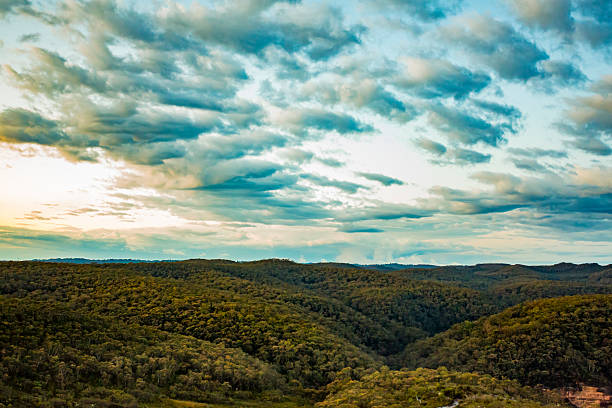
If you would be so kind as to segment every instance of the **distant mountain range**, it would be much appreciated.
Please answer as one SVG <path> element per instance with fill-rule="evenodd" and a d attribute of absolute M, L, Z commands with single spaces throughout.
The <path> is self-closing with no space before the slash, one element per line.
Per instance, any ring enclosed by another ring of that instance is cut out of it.
<path fill-rule="evenodd" d="M 128 263 L 144 263 L 167 262 L 174 262 L 174 260 L 153 260 L 131 259 L 99 259 L 77 258 L 51 258 L 47 259 L 34 259 L 31 261 L 46 262 L 68 263 L 79 264 L 104 264 L 111 263 L 115 264 Z"/>
<path fill-rule="evenodd" d="M 167 262 L 176 262 L 176 260 L 153 260 L 131 259 L 99 259 L 77 258 L 49 258 L 47 259 L 34 259 L 31 261 L 64 263 L 85 264 L 96 264 L 119 263 L 144 263 Z M 436 268 L 436 265 L 424 264 L 401 264 L 397 263 L 379 264 L 361 264 L 339 263 L 312 263 L 318 265 L 323 265 L 339 267 L 355 268 L 370 269 L 382 271 L 391 271 L 415 268 Z"/>

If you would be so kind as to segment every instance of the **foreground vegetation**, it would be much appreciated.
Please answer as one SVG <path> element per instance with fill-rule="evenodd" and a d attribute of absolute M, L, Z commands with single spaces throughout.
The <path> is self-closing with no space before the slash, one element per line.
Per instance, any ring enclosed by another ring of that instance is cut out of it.
<path fill-rule="evenodd" d="M 328 386 L 329 394 L 326 400 L 316 406 L 322 408 L 344 408 L 377 407 L 383 408 L 408 407 L 434 408 L 456 406 L 473 408 L 487 407 L 536 408 L 565 406 L 561 398 L 552 393 L 539 391 L 521 385 L 516 382 L 507 380 L 498 380 L 489 376 L 469 373 L 450 372 L 443 368 L 436 370 L 420 368 L 415 371 L 397 371 L 381 370 L 365 376 L 359 380 L 354 380 L 347 376 L 338 379 Z"/>
<path fill-rule="evenodd" d="M 425 281 L 415 270 L 377 271 L 334 265 L 303 265 L 281 260 L 240 263 L 222 260 L 206 261 L 196 260 L 183 262 L 115 264 L 81 264 L 30 262 L 0 262 L 0 407 L 222 407 L 243 406 L 281 408 L 318 406 L 323 407 L 445 406 L 460 400 L 462 406 L 546 406 L 560 402 L 530 386 L 562 387 L 586 381 L 598 385 L 610 384 L 611 295 L 558 298 L 521 304 L 491 317 L 513 303 L 557 294 L 612 293 L 608 269 L 595 265 L 549 267 L 532 273 L 530 267 L 480 266 L 460 270 L 454 281 L 446 268 L 429 269 L 437 282 Z M 386 368 L 447 366 L 458 372 L 439 370 L 393 371 Z"/>

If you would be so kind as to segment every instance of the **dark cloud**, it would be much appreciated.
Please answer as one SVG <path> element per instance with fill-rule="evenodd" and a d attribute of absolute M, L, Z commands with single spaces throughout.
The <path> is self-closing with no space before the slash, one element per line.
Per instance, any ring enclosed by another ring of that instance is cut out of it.
<path fill-rule="evenodd" d="M 574 133 L 577 137 L 570 144 L 575 147 L 588 153 L 600 156 L 607 156 L 612 155 L 612 148 L 609 143 L 606 143 L 596 136 L 591 135 L 588 133 L 583 133 L 579 130 L 577 133 L 575 129 L 568 129 L 568 133 Z"/>
<path fill-rule="evenodd" d="M 18 41 L 22 43 L 29 42 L 38 42 L 40 39 L 40 34 L 38 33 L 31 33 L 29 34 L 25 34 L 21 35 L 18 39 Z"/>
<path fill-rule="evenodd" d="M 426 138 L 421 138 L 414 143 L 419 147 L 434 155 L 434 158 L 429 162 L 439 165 L 458 165 L 462 166 L 467 165 L 471 165 L 490 162 L 491 156 L 490 154 L 484 154 L 473 150 L 461 148 L 448 148 L 442 144 L 436 142 Z"/>
<path fill-rule="evenodd" d="M 198 138 L 199 134 L 214 129 L 215 123 L 198 122 L 188 118 L 182 118 L 158 112 L 139 112 L 134 105 L 119 103 L 103 109 L 97 106 L 81 102 L 71 108 L 62 121 L 51 121 L 34 112 L 21 109 L 10 109 L 0 112 L 0 139 L 10 143 L 34 143 L 56 147 L 73 158 L 83 160 L 91 160 L 92 156 L 88 155 L 83 149 L 98 147 L 105 149 L 113 156 L 140 164 L 158 164 L 165 159 L 182 156 L 185 150 L 182 146 L 159 143 Z"/>
<path fill-rule="evenodd" d="M 402 185 L 405 183 L 398 179 L 380 174 L 374 173 L 369 173 L 359 172 L 358 175 L 365 178 L 369 180 L 378 182 L 385 186 L 398 185 Z"/>
<path fill-rule="evenodd" d="M 97 92 L 105 92 L 107 88 L 105 80 L 91 71 L 70 63 L 58 54 L 38 47 L 33 47 L 30 51 L 30 56 L 34 62 L 34 66 L 30 70 L 26 70 L 22 73 L 18 72 L 8 65 L 4 65 L 5 71 L 15 84 L 28 91 L 53 97 L 64 93 L 77 91 L 83 88 L 87 88 Z"/>
<path fill-rule="evenodd" d="M 368 132 L 374 130 L 370 125 L 362 123 L 352 116 L 342 113 L 336 113 L 320 109 L 312 108 L 298 109 L 294 108 L 284 112 L 279 119 L 280 124 L 284 125 L 297 135 L 306 135 L 308 130 L 311 129 L 326 131 L 335 131 L 341 134 Z"/>
<path fill-rule="evenodd" d="M 512 106 L 500 104 L 495 102 L 488 101 L 476 99 L 471 101 L 474 106 L 481 109 L 490 115 L 492 115 L 504 118 L 507 122 L 509 127 L 514 131 L 516 126 L 515 123 L 523 116 L 520 110 Z"/>
<path fill-rule="evenodd" d="M 419 219 L 433 215 L 433 211 L 415 206 L 386 203 L 374 203 L 377 205 L 363 208 L 354 208 L 349 211 L 343 211 L 343 213 L 337 215 L 336 219 L 343 222 L 376 221 L 393 221 L 403 219 L 411 220 L 412 219 Z"/>
<path fill-rule="evenodd" d="M 540 63 L 542 73 L 544 78 L 551 78 L 555 85 L 568 86 L 574 86 L 584 82 L 588 79 L 581 70 L 572 63 L 568 62 L 549 60 L 545 60 Z"/>
<path fill-rule="evenodd" d="M 42 231 L 38 231 L 29 229 L 5 226 L 0 226 L 0 248 L 4 249 L 8 247 L 8 251 L 3 251 L 5 258 L 8 254 L 11 260 L 21 256 L 25 258 L 32 258 L 34 253 L 39 254 L 46 254 L 49 256 L 57 256 L 61 254 L 68 254 L 77 256 L 112 257 L 118 253 L 123 253 L 127 249 L 127 245 L 124 239 L 118 238 L 96 238 L 82 234 L 83 235 L 72 236 Z"/>
<path fill-rule="evenodd" d="M 203 190 L 233 192 L 241 195 L 245 193 L 254 194 L 282 189 L 293 184 L 297 181 L 297 177 L 281 173 L 282 167 L 275 163 L 259 159 L 243 158 L 221 161 L 215 164 L 209 165 L 199 169 L 200 173 L 200 184 L 193 188 Z"/>
<path fill-rule="evenodd" d="M 123 103 L 119 102 L 107 107 L 92 104 L 85 101 L 76 101 L 75 106 L 65 106 L 66 122 L 70 124 L 71 132 L 88 136 L 88 140 L 95 140 L 97 145 L 104 147 L 110 147 L 125 144 L 136 144 L 153 143 L 176 140 L 195 139 L 202 133 L 222 128 L 222 124 L 214 117 L 195 120 L 184 116 L 174 115 L 161 111 L 149 111 L 141 110 L 134 104 L 130 102 Z"/>
<path fill-rule="evenodd" d="M 306 180 L 316 185 L 323 187 L 332 187 L 337 188 L 345 192 L 350 194 L 355 193 L 360 189 L 366 189 L 368 188 L 359 184 L 346 181 L 336 180 L 331 179 L 327 177 L 311 174 L 303 174 L 300 179 Z"/>
<path fill-rule="evenodd" d="M 243 53 L 261 54 L 267 47 L 274 46 L 291 53 L 302 52 L 314 60 L 324 60 L 340 52 L 344 47 L 361 42 L 359 38 L 364 29 L 360 26 L 344 27 L 342 20 L 342 16 L 338 9 L 330 8 L 324 6 L 310 7 L 301 4 L 293 5 L 277 2 L 273 7 L 259 7 L 254 9 L 250 7 L 208 8 L 198 5 L 193 5 L 189 8 L 171 7 L 161 23 L 168 31 L 180 35 L 190 34 L 203 42 L 221 45 Z"/>
<path fill-rule="evenodd" d="M 510 80 L 526 80 L 540 75 L 538 63 L 549 58 L 546 52 L 539 48 L 534 42 L 530 41 L 517 31 L 510 24 L 496 20 L 490 16 L 473 14 L 455 18 L 452 22 L 440 29 L 440 35 L 446 42 L 458 45 L 463 47 L 480 62 L 495 70 L 500 77 Z"/>
<path fill-rule="evenodd" d="M 539 76 L 530 79 L 529 84 L 541 91 L 552 94 L 558 89 L 566 89 L 569 87 L 578 87 L 589 80 L 579 67 L 570 62 L 551 60 L 543 60 L 538 65 L 540 72 Z"/>
<path fill-rule="evenodd" d="M 387 118 L 391 118 L 400 122 L 406 122 L 412 119 L 416 116 L 416 110 L 412 107 L 399 100 L 399 99 L 388 91 L 375 80 L 371 78 L 363 78 L 359 77 L 350 81 L 346 81 L 340 76 L 335 76 L 330 80 L 312 80 L 303 85 L 300 97 L 313 99 L 326 104 L 333 104 L 342 103 L 354 108 L 366 108 Z"/>
<path fill-rule="evenodd" d="M 442 19 L 458 11 L 460 8 L 462 1 L 460 0 L 431 0 L 427 1 L 417 0 L 383 0 L 374 2 L 378 8 L 381 5 L 390 6 L 411 16 L 425 21 Z"/>
<path fill-rule="evenodd" d="M 543 173 L 549 171 L 546 167 L 540 164 L 537 160 L 530 158 L 512 158 L 512 162 L 516 168 L 529 171 Z"/>
<path fill-rule="evenodd" d="M 338 229 L 339 231 L 347 233 L 380 233 L 384 232 L 384 230 L 379 228 L 369 227 L 361 227 L 349 225 L 346 225 Z"/>
<path fill-rule="evenodd" d="M 490 162 L 491 158 L 491 154 L 485 154 L 472 150 L 460 148 L 457 148 L 452 150 L 448 153 L 451 159 L 454 163 L 462 165 L 469 164 L 473 164 L 486 163 Z"/>
<path fill-rule="evenodd" d="M 31 2 L 28 0 L 0 0 L 0 18 L 3 18 L 12 13 L 19 12 L 19 10 L 23 10 L 24 8 L 28 8 L 31 6 Z"/>
<path fill-rule="evenodd" d="M 258 155 L 275 147 L 284 147 L 288 142 L 287 137 L 276 133 L 259 129 L 255 130 L 247 130 L 238 134 L 220 135 L 209 134 L 200 138 L 197 146 L 193 146 L 192 151 L 197 156 L 215 160 L 226 159 L 234 159 L 249 155 Z M 312 153 L 300 151 L 296 149 L 291 152 L 294 159 L 308 160 L 312 157 Z"/>
<path fill-rule="evenodd" d="M 435 59 L 409 58 L 403 58 L 402 61 L 404 66 L 403 71 L 395 82 L 397 86 L 410 91 L 422 97 L 427 98 L 452 97 L 456 99 L 462 99 L 472 93 L 477 93 L 489 85 L 491 80 L 489 76 L 480 72 L 473 72 L 465 68 L 454 65 L 447 61 Z"/>
<path fill-rule="evenodd" d="M 610 173 L 610 169 L 601 168 L 597 171 L 589 170 L 581 170 L 570 178 L 574 182 L 568 182 L 567 178 L 549 173 L 543 177 L 535 178 L 522 178 L 508 174 L 489 172 L 478 172 L 472 175 L 472 178 L 489 187 L 489 190 L 479 191 L 466 191 L 453 189 L 445 187 L 435 187 L 431 189 L 431 193 L 439 197 L 437 201 L 433 199 L 426 201 L 422 200 L 422 205 L 428 205 L 440 211 L 456 214 L 482 214 L 504 212 L 525 208 L 547 214 L 551 217 L 567 214 L 610 214 L 612 199 L 611 187 L 610 183 L 600 178 Z"/>
<path fill-rule="evenodd" d="M 441 104 L 431 104 L 428 116 L 429 122 L 436 128 L 445 134 L 453 142 L 469 145 L 473 145 L 479 143 L 495 147 L 505 142 L 505 138 L 506 134 L 512 134 L 517 132 L 514 125 L 515 117 L 513 113 L 509 118 L 502 114 L 501 119 L 498 123 L 489 121 L 486 114 L 476 116 L 459 109 L 445 106 Z"/>
<path fill-rule="evenodd" d="M 34 143 L 44 145 L 56 145 L 68 139 L 67 135 L 63 132 L 57 122 L 45 118 L 37 113 L 22 109 L 8 109 L 0 112 L 0 140 L 9 143 Z"/>
<path fill-rule="evenodd" d="M 517 156 L 521 156 L 527 158 L 535 158 L 546 157 L 560 159 L 568 157 L 567 152 L 563 151 L 549 149 L 533 148 L 510 148 L 506 150 L 512 154 Z"/>

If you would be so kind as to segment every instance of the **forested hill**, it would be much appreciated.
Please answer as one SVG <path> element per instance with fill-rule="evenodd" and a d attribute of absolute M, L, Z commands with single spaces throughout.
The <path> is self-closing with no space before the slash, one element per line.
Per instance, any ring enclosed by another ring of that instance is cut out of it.
<path fill-rule="evenodd" d="M 467 383 L 483 381 L 459 373 L 390 371 L 384 366 L 417 359 L 404 353 L 456 324 L 489 316 L 521 301 L 564 294 L 612 293 L 609 268 L 592 265 L 547 269 L 543 267 L 474 266 L 462 271 L 454 281 L 444 268 L 392 271 L 367 269 L 328 264 L 299 264 L 285 260 L 238 262 L 222 260 L 192 260 L 177 262 L 131 263 L 0 262 L 0 407 L 43 406 L 152 406 L 193 406 L 179 401 L 194 401 L 252 406 L 303 407 L 317 403 L 329 407 L 353 392 L 352 381 L 381 384 L 382 388 L 400 383 L 428 384 L 434 378 L 444 378 L 449 395 L 484 402 L 482 407 L 497 406 L 505 399 L 522 398 L 534 407 L 551 403 L 536 390 L 518 389 L 534 382 L 519 376 L 515 385 L 478 388 Z M 599 354 L 576 362 L 581 368 L 591 367 Z M 598 316 L 597 324 L 610 325 L 610 316 Z M 606 344 L 592 344 L 597 353 L 606 352 Z M 364 402 L 349 402 L 344 407 L 371 406 Z M 561 379 L 571 385 L 580 378 L 567 376 Z M 469 364 L 458 368 L 487 372 Z M 584 319 L 583 332 L 596 322 Z M 587 378 L 599 381 L 608 377 L 600 375 Z"/>
<path fill-rule="evenodd" d="M 417 367 L 436 367 L 443 366 L 462 371 L 474 371 L 517 380 L 522 383 L 532 385 L 542 384 L 553 388 L 578 383 L 586 383 L 604 386 L 612 385 L 612 295 L 590 295 L 538 300 L 515 306 L 493 316 L 484 317 L 477 321 L 460 323 L 449 330 L 430 338 L 418 342 L 407 347 L 402 365 Z"/>

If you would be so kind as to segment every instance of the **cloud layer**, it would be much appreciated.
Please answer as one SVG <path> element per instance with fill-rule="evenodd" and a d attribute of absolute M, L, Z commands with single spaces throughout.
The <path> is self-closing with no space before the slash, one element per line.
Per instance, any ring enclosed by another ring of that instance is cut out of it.
<path fill-rule="evenodd" d="M 2 254 L 26 253 L 25 247 L 85 252 L 98 241 L 108 254 L 128 252 L 149 256 L 169 245 L 175 253 L 193 257 L 203 253 L 232 257 L 274 253 L 274 248 L 296 257 L 357 260 L 357 247 L 376 261 L 404 260 L 418 255 L 423 262 L 460 262 L 463 258 L 447 244 L 471 235 L 474 254 L 487 237 L 510 230 L 527 242 L 535 235 L 560 243 L 569 229 L 577 240 L 610 224 L 612 185 L 601 180 L 612 176 L 612 72 L 606 72 L 612 34 L 612 11 L 605 3 L 585 0 L 502 0 L 490 10 L 469 10 L 459 1 L 398 1 L 366 2 L 356 8 L 330 2 L 255 0 L 155 4 L 106 0 L 62 1 L 46 5 L 26 0 L 0 0 L 0 18 L 4 22 L 0 90 L 17 97 L 0 98 L 0 149 L 9 157 L 15 152 L 34 163 L 52 160 L 66 161 L 77 168 L 100 168 L 106 183 L 99 202 L 83 213 L 66 202 L 43 208 L 32 197 L 22 210 L 14 203 L 28 195 L 18 191 L 2 210 L 15 216 L 4 220 Z M 142 214 L 162 214 L 175 226 L 136 230 L 134 225 Z M 122 232 L 110 239 L 103 221 L 108 216 Z M 594 234 L 587 245 L 610 245 L 610 240 Z M 28 172 L 19 175 L 25 184 L 37 182 Z M 389 246 L 389 250 L 375 254 L 366 247 Z M 13 174 L 14 158 L 3 171 Z M 397 240 L 409 232 L 414 239 Z M 186 245 L 188 235 L 198 245 Z M 528 244 L 515 253 L 528 253 Z"/>

